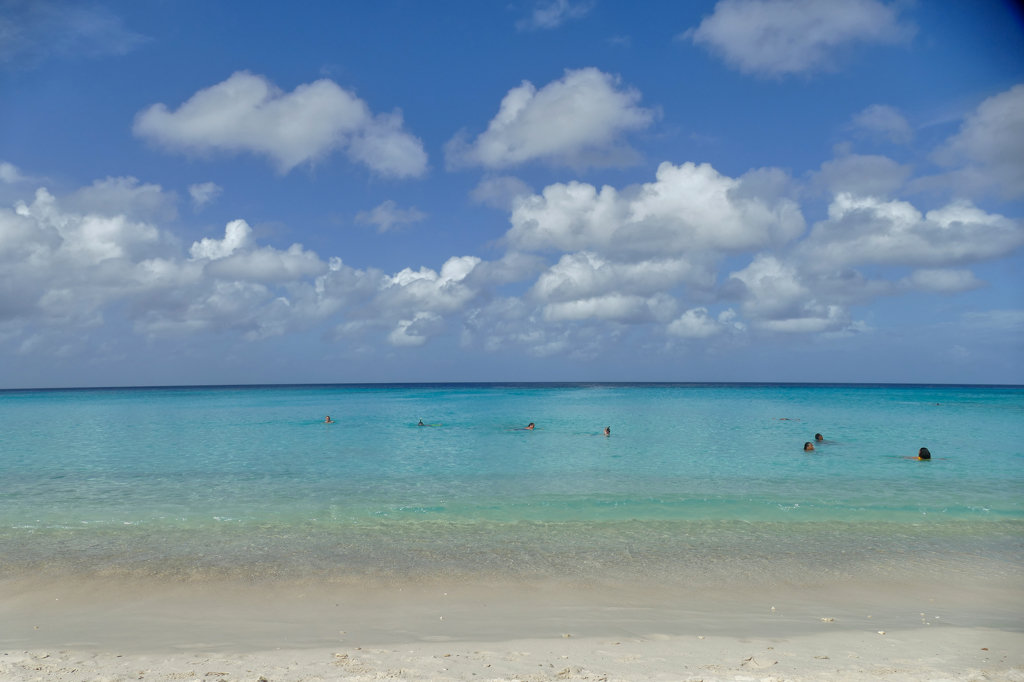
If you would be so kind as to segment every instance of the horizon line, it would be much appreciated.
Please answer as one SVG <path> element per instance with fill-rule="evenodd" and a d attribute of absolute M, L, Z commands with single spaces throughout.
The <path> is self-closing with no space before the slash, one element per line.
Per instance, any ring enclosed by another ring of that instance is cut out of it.
<path fill-rule="evenodd" d="M 153 385 L 0 388 L 0 393 L 53 391 L 80 391 L 242 389 L 303 388 L 358 388 L 362 387 L 385 388 L 437 387 L 450 386 L 485 387 L 562 387 L 585 386 L 642 386 L 661 387 L 684 386 L 790 387 L 911 388 L 998 388 L 1023 389 L 1024 384 L 953 383 L 863 382 L 784 382 L 762 381 L 741 382 L 733 381 L 549 381 L 545 382 L 529 381 L 437 381 L 433 382 L 343 382 L 319 383 L 205 384 Z"/>

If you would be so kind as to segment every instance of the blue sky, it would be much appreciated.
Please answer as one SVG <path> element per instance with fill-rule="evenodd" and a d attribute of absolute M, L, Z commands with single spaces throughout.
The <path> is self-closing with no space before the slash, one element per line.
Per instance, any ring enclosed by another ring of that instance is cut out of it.
<path fill-rule="evenodd" d="M 552 2 L 199 3 L 190 1 L 74 3 L 2 0 L 0 12 L 0 387 L 397 381 L 815 381 L 1024 383 L 1024 24 L 1014 4 L 845 0 L 730 0 L 682 3 Z"/>

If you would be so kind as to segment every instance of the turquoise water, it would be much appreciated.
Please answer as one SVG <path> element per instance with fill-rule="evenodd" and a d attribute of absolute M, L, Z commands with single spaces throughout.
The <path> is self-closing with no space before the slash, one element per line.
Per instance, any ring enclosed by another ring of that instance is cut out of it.
<path fill-rule="evenodd" d="M 660 385 L 432 385 L 131 389 L 0 392 L 0 571 L 42 570 L 265 575 L 429 574 L 435 571 L 531 575 L 554 571 L 624 574 L 633 571 L 719 573 L 736 559 L 769 565 L 767 571 L 891 569 L 890 563 L 975 556 L 1012 571 L 1024 555 L 1024 388 L 986 387 Z M 827 439 L 813 454 L 801 449 L 818 431 Z M 908 460 L 922 445 L 932 450 L 933 462 Z M 519 430 L 532 420 L 536 431 Z M 322 424 L 327 413 L 339 423 Z"/>

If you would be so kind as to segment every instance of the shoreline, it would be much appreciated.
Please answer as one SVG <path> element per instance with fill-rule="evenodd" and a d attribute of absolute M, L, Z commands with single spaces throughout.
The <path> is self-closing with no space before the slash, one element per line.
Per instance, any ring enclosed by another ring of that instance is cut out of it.
<path fill-rule="evenodd" d="M 43 647 L 57 648 L 78 647 L 173 650 L 184 643 L 215 642 L 238 649 L 277 647 L 283 637 L 294 647 L 320 647 L 331 643 L 388 644 L 400 641 L 443 639 L 496 641 L 551 637 L 567 633 L 579 636 L 810 636 L 831 631 L 866 632 L 905 630 L 909 628 L 988 628 L 1024 635 L 1024 585 L 1016 577 L 921 582 L 907 576 L 883 582 L 833 580 L 819 585 L 732 584 L 715 588 L 640 584 L 575 585 L 567 582 L 492 582 L 440 579 L 428 582 L 399 582 L 388 584 L 257 581 L 172 582 L 136 579 L 0 580 L 0 649 Z"/>

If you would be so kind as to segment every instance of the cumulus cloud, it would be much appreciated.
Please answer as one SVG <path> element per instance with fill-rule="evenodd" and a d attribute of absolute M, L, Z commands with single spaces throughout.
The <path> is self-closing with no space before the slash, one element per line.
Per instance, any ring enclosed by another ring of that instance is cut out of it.
<path fill-rule="evenodd" d="M 464 317 L 461 343 L 465 347 L 478 345 L 488 352 L 498 352 L 510 350 L 521 350 L 531 357 L 540 358 L 562 355 L 571 360 L 591 360 L 620 335 L 617 324 L 620 320 L 599 320 L 593 315 L 587 320 L 565 320 L 545 319 L 543 313 L 517 297 L 494 298 L 483 306 L 469 309 Z"/>
<path fill-rule="evenodd" d="M 904 265 L 927 267 L 941 267 L 982 261 L 1005 256 L 1024 244 L 1024 228 L 1018 222 L 997 214 L 986 213 L 966 200 L 959 200 L 923 214 L 910 203 L 903 201 L 889 201 L 843 193 L 837 196 L 829 207 L 828 219 L 815 224 L 807 238 L 797 247 L 797 251 L 812 268 L 827 269 L 859 264 Z"/>
<path fill-rule="evenodd" d="M 108 215 L 123 215 L 134 220 L 168 221 L 173 220 L 177 215 L 177 195 L 173 192 L 165 192 L 160 185 L 140 182 L 136 177 L 108 177 L 102 180 L 97 180 L 90 186 L 82 188 L 63 199 L 62 204 L 66 209 L 85 214 Z"/>
<path fill-rule="evenodd" d="M 545 302 L 565 302 L 615 294 L 624 294 L 644 297 L 670 289 L 680 282 L 687 280 L 701 284 L 710 285 L 714 277 L 701 267 L 696 267 L 684 259 L 651 259 L 633 263 L 614 262 L 589 251 L 563 255 L 557 263 L 542 273 L 527 295 L 530 299 Z"/>
<path fill-rule="evenodd" d="M 907 144 L 913 139 L 914 133 L 908 122 L 895 108 L 885 105 L 874 104 L 854 116 L 852 122 L 854 128 L 885 137 L 895 144 Z"/>
<path fill-rule="evenodd" d="M 965 118 L 958 133 L 950 138 L 934 152 L 933 158 L 942 165 L 957 168 L 934 184 L 950 184 L 959 195 L 970 196 L 974 194 L 994 190 L 1008 200 L 1024 196 L 1024 84 L 1019 84 L 1004 92 L 987 99 Z"/>
<path fill-rule="evenodd" d="M 438 330 L 443 324 L 443 318 L 432 312 L 418 312 L 412 319 L 399 321 L 396 326 L 387 337 L 388 342 L 395 346 L 422 346 L 432 334 L 436 334 Z"/>
<path fill-rule="evenodd" d="M 518 197 L 529 196 L 534 193 L 534 189 L 518 177 L 512 176 L 484 177 L 470 195 L 474 203 L 486 205 L 497 209 L 510 211 Z"/>
<path fill-rule="evenodd" d="M 15 184 L 26 180 L 26 178 L 15 165 L 8 162 L 0 162 L 0 181 L 9 184 Z"/>
<path fill-rule="evenodd" d="M 193 202 L 193 207 L 196 212 L 200 210 L 206 205 L 216 200 L 223 192 L 223 187 L 220 186 L 213 182 L 205 182 L 207 183 L 194 184 L 190 185 L 188 190 Z"/>
<path fill-rule="evenodd" d="M 9 0 L 5 2 L 0 20 L 0 66 L 7 67 L 27 68 L 35 66 L 50 56 L 69 58 L 78 56 L 91 57 L 126 54 L 145 42 L 146 38 L 126 28 L 120 18 L 102 6 L 69 2 Z"/>
<path fill-rule="evenodd" d="M 236 153 L 247 152 L 268 157 L 282 174 L 303 163 L 313 163 L 336 151 L 342 151 L 352 160 L 363 164 L 379 175 L 386 177 L 419 177 L 427 171 L 427 157 L 420 140 L 404 129 L 401 111 L 374 115 L 364 101 L 327 78 L 299 86 L 287 94 L 263 76 L 240 70 L 221 83 L 199 91 L 172 113 L 165 104 L 155 104 L 136 115 L 133 133 L 171 152 L 202 155 L 214 152 Z"/>
<path fill-rule="evenodd" d="M 849 325 L 852 321 L 845 306 L 822 300 L 803 279 L 795 266 L 768 254 L 759 254 L 746 268 L 730 274 L 731 281 L 742 283 L 744 292 L 741 311 L 758 329 L 780 333 L 817 333 L 839 330 Z"/>
<path fill-rule="evenodd" d="M 547 304 L 543 309 L 543 318 L 547 321 L 576 321 L 592 319 L 634 323 L 656 321 L 666 322 L 675 314 L 677 307 L 675 300 L 666 294 L 661 294 L 646 298 L 641 296 L 618 293 L 611 293 L 606 295 Z"/>
<path fill-rule="evenodd" d="M 505 238 L 510 245 L 521 250 L 593 251 L 643 257 L 662 256 L 700 251 L 737 252 L 785 243 L 799 236 L 805 228 L 803 216 L 795 201 L 778 195 L 786 177 L 778 170 L 754 171 L 738 179 L 723 176 L 708 164 L 683 163 L 679 167 L 665 161 L 657 170 L 656 181 L 619 191 L 607 185 L 599 191 L 592 185 L 577 182 L 549 185 L 541 194 L 518 200 L 511 216 L 512 226 Z"/>
<path fill-rule="evenodd" d="M 829 207 L 829 218 L 815 224 L 807 237 L 784 253 L 760 252 L 747 267 L 731 273 L 719 296 L 740 301 L 740 310 L 756 330 L 780 333 L 826 333 L 863 331 L 866 326 L 852 318 L 850 306 L 869 304 L 878 297 L 898 295 L 913 291 L 951 295 L 986 286 L 968 270 L 950 267 L 1004 257 L 1024 244 L 1024 228 L 1018 223 L 996 214 L 989 214 L 962 200 L 923 214 L 909 203 L 840 193 Z M 854 267 L 861 266 L 914 267 L 914 272 L 897 281 L 884 278 L 870 279 Z"/>
<path fill-rule="evenodd" d="M 227 257 L 238 251 L 252 245 L 252 231 L 245 220 L 236 220 L 228 223 L 225 229 L 225 235 L 223 239 L 205 238 L 198 242 L 194 242 L 190 249 L 191 260 L 216 260 Z"/>
<path fill-rule="evenodd" d="M 721 56 L 730 66 L 746 73 L 772 76 L 834 69 L 837 51 L 857 43 L 874 44 L 899 44 L 909 41 L 917 31 L 913 25 L 899 21 L 899 5 L 882 3 L 876 0 L 720 0 L 711 15 L 705 17 L 699 26 L 686 32 L 683 36 Z"/>
<path fill-rule="evenodd" d="M 535 29 L 553 29 L 562 25 L 565 21 L 584 17 L 592 10 L 594 5 L 593 1 L 570 2 L 570 0 L 551 0 L 553 1 L 538 6 L 534 9 L 529 18 L 519 22 L 517 26 L 520 30 Z"/>
<path fill-rule="evenodd" d="M 955 294 L 980 288 L 986 286 L 987 282 L 977 279 L 970 270 L 958 269 L 917 269 L 911 275 L 900 280 L 899 285 L 903 289 L 928 293 Z"/>
<path fill-rule="evenodd" d="M 31 202 L 0 210 L 0 345 L 27 353 L 76 353 L 112 309 L 130 321 L 137 333 L 153 338 L 227 332 L 252 341 L 322 326 L 328 340 L 410 350 L 454 332 L 462 345 L 492 351 L 513 350 L 537 357 L 592 358 L 635 339 L 663 337 L 658 347 L 730 343 L 740 334 L 820 334 L 830 338 L 869 331 L 850 311 L 880 297 L 920 293 L 952 295 L 986 286 L 964 265 L 1004 257 L 1024 243 L 1024 226 L 960 200 L 924 214 L 908 202 L 840 190 L 832 200 L 828 216 L 807 232 L 789 177 L 776 169 L 760 169 L 732 179 L 705 165 L 665 163 L 651 183 L 618 189 L 574 183 L 550 185 L 539 194 L 515 198 L 503 257 L 489 262 L 470 255 L 450 257 L 438 267 L 408 267 L 392 273 L 351 267 L 336 257 L 325 258 L 299 244 L 279 248 L 259 243 L 246 220 L 229 221 L 222 232 L 185 244 L 164 226 L 173 194 L 132 178 L 107 178 L 58 199 L 42 188 Z M 725 254 L 739 260 L 749 253 L 752 260 L 735 266 L 720 286 L 717 271 Z M 511 297 L 497 288 L 510 283 L 521 293 Z M 712 315 L 708 308 L 724 303 L 733 306 Z M 878 156 L 863 162 L 888 167 Z"/>
<path fill-rule="evenodd" d="M 811 185 L 832 195 L 847 193 L 855 196 L 884 198 L 904 186 L 913 171 L 910 166 L 900 164 L 886 156 L 849 154 L 823 163 L 819 171 L 812 174 Z"/>
<path fill-rule="evenodd" d="M 526 280 L 546 268 L 547 264 L 544 258 L 533 254 L 526 254 L 519 252 L 511 251 L 505 253 L 501 258 L 495 261 L 480 261 L 466 277 L 466 282 L 478 288 L 483 288 L 493 285 L 499 285 Z"/>
<path fill-rule="evenodd" d="M 638 90 L 621 87 L 620 79 L 592 67 L 576 70 L 566 70 L 564 77 L 548 84 L 539 90 L 529 80 L 510 90 L 502 100 L 498 114 L 490 123 L 487 130 L 470 142 L 463 130 L 445 146 L 448 167 L 479 166 L 498 169 L 535 161 L 580 168 L 588 166 L 628 165 L 636 161 L 639 155 L 621 139 L 624 133 L 645 128 L 655 120 L 656 111 L 637 106 L 641 96 Z"/>
<path fill-rule="evenodd" d="M 715 266 L 721 255 L 784 244 L 802 234 L 806 225 L 796 203 L 787 197 L 789 178 L 773 168 L 753 171 L 738 179 L 722 176 L 709 165 L 660 165 L 654 182 L 618 190 L 608 186 L 601 189 L 579 182 L 546 186 L 542 194 L 517 198 L 504 242 L 515 251 L 565 252 L 556 263 L 543 271 L 523 299 L 542 305 L 540 319 L 546 322 L 612 321 L 626 324 L 669 323 L 679 310 L 673 290 L 682 284 L 698 295 L 709 297 L 715 285 Z M 675 325 L 679 336 L 690 318 Z"/>
<path fill-rule="evenodd" d="M 717 318 L 710 316 L 706 307 L 698 307 L 686 311 L 677 319 L 672 321 L 666 328 L 667 333 L 673 336 L 689 339 L 701 339 L 713 337 L 728 331 L 741 331 L 745 329 L 744 323 L 736 321 L 736 313 L 731 308 L 721 312 Z"/>
<path fill-rule="evenodd" d="M 0 209 L 0 323 L 13 328 L 23 328 L 31 320 L 43 325 L 92 327 L 102 323 L 102 310 L 112 291 L 120 291 L 124 278 L 131 279 L 138 264 L 155 260 L 175 247 L 175 240 L 152 224 L 131 219 L 124 215 L 79 214 L 62 211 L 55 197 L 41 188 L 32 203 L 19 202 L 13 209 Z M 133 286 L 144 286 L 136 280 Z"/>
<path fill-rule="evenodd" d="M 413 207 L 406 209 L 398 208 L 396 202 L 392 200 L 386 200 L 370 211 L 362 211 L 356 214 L 355 219 L 357 223 L 376 225 L 378 232 L 383 233 L 396 226 L 406 225 L 423 220 L 427 217 L 427 214 Z"/>
<path fill-rule="evenodd" d="M 221 280 L 231 280 L 237 282 L 283 283 L 314 277 L 328 270 L 327 264 L 320 260 L 315 252 L 304 250 L 301 244 L 294 244 L 286 250 L 280 250 L 269 247 L 231 254 L 208 264 L 205 269 L 208 274 Z"/>
<path fill-rule="evenodd" d="M 337 258 L 324 259 L 297 243 L 284 250 L 258 244 L 245 220 L 228 222 L 222 234 L 193 242 L 183 258 L 180 240 L 153 223 L 115 212 L 116 201 L 93 201 L 89 213 L 73 213 L 43 188 L 31 203 L 0 210 L 0 330 L 7 340 L 19 338 L 25 352 L 56 352 L 68 344 L 46 341 L 76 329 L 80 332 L 102 326 L 104 311 L 117 302 L 141 335 L 160 337 L 233 330 L 250 341 L 304 329 L 341 314 L 345 320 L 339 327 L 380 330 L 386 339 L 398 345 L 414 345 L 448 328 L 444 316 L 463 311 L 487 283 L 524 270 L 523 257 L 508 256 L 470 280 L 481 260 L 472 256 L 450 258 L 439 270 L 406 268 L 392 276 L 375 269 L 353 269 Z M 143 190 L 144 184 L 113 183 L 118 190 Z M 119 205 L 130 208 L 131 199 Z"/>
<path fill-rule="evenodd" d="M 452 312 L 460 309 L 476 295 L 477 291 L 464 281 L 481 261 L 477 256 L 451 257 L 445 262 L 439 272 L 422 266 L 418 271 L 407 267 L 384 282 L 377 301 L 390 309 L 416 310 L 424 312 Z"/>

